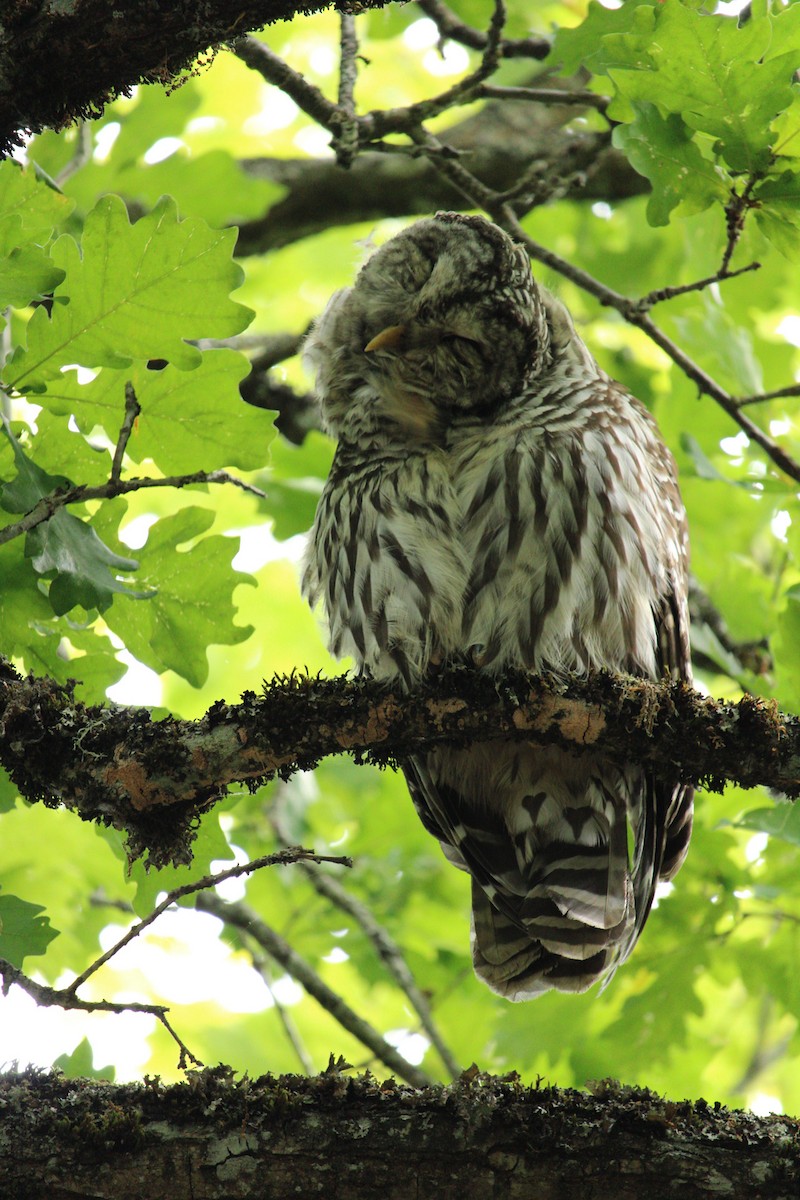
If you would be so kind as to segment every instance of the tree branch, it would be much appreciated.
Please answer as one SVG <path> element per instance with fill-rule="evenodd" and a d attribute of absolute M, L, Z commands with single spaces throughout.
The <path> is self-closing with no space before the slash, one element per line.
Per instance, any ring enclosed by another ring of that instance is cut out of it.
<path fill-rule="evenodd" d="M 365 1200 L 418 1196 L 478 1200 L 503 1197 L 571 1197 L 575 1200 L 695 1200 L 712 1196 L 733 1200 L 786 1200 L 799 1194 L 800 1160 L 796 1118 L 779 1115 L 760 1117 L 700 1100 L 695 1103 L 665 1099 L 651 1091 L 609 1083 L 583 1091 L 524 1085 L 514 1074 L 503 1080 L 471 1070 L 457 1083 L 418 1090 L 367 1075 L 353 1077 L 333 1067 L 310 1079 L 291 1075 L 235 1078 L 225 1067 L 193 1073 L 188 1081 L 166 1087 L 158 1078 L 122 1085 L 33 1071 L 4 1073 L 0 1078 L 4 1141 L 0 1147 L 0 1194 L 10 1197 L 91 1196 L 98 1200 L 230 1200 L 235 1196 L 326 1196 Z"/>
<path fill-rule="evenodd" d="M 64 990 L 66 994 L 74 995 L 79 987 L 128 944 L 138 937 L 178 900 L 215 887 L 231 879 L 247 876 L 267 866 L 288 865 L 304 862 L 320 863 L 325 862 L 348 867 L 352 867 L 352 859 L 342 856 L 318 855 L 315 851 L 295 846 L 287 846 L 278 852 L 207 875 L 171 890 L 147 915 L 128 929 L 124 935 L 99 957 Z"/>
<path fill-rule="evenodd" d="M 469 202 L 422 154 L 385 153 L 386 144 L 361 152 L 347 172 L 331 158 L 303 159 L 262 158 L 243 161 L 243 168 L 251 175 L 280 184 L 284 195 L 261 217 L 241 225 L 236 253 L 247 255 L 278 248 L 331 227 L 392 216 L 414 216 L 441 209 L 470 208 Z M 618 201 L 648 192 L 649 184 L 610 143 L 608 133 L 573 129 L 567 124 L 575 115 L 576 96 L 586 97 L 583 79 L 550 81 L 548 102 L 536 105 L 522 98 L 490 101 L 476 114 L 455 123 L 439 135 L 446 145 L 461 154 L 475 176 L 498 193 L 506 192 L 532 164 L 538 164 L 543 176 L 551 173 L 570 181 L 565 193 L 574 199 Z M 486 83 L 475 84 L 477 97 L 485 95 Z M 416 122 L 423 119 L 422 110 L 414 110 Z M 392 151 L 407 150 L 391 143 Z"/>
<path fill-rule="evenodd" d="M 112 476 L 106 484 L 92 486 L 78 485 L 52 492 L 45 496 L 26 514 L 19 521 L 0 527 L 0 545 L 30 531 L 49 519 L 61 508 L 95 499 L 110 499 L 144 489 L 170 487 L 178 489 L 195 484 L 230 484 L 263 499 L 265 495 L 263 490 L 222 470 L 209 472 L 199 471 L 179 476 L 155 477 L 137 477 L 127 480 L 121 480 L 113 477 L 116 461 L 116 451 Z M 123 438 L 124 424 L 117 450 L 126 443 L 127 438 Z"/>
<path fill-rule="evenodd" d="M 249 36 L 236 39 L 230 47 L 249 68 L 256 71 L 268 82 L 277 87 L 293 100 L 313 121 L 332 132 L 336 129 L 339 112 L 337 106 L 326 98 L 322 92 L 291 67 L 264 43 L 258 39 Z"/>
<path fill-rule="evenodd" d="M 166 1006 L 132 1001 L 116 1002 L 105 1000 L 84 1000 L 76 996 L 71 988 L 59 989 L 40 983 L 25 975 L 22 970 L 4 959 L 0 959 L 1 992 L 6 996 L 12 984 L 16 985 L 33 999 L 39 1007 L 57 1007 L 67 1011 L 77 1010 L 89 1012 L 105 1011 L 117 1014 L 128 1013 L 142 1013 L 156 1017 L 179 1047 L 179 1069 L 184 1069 L 189 1062 L 196 1066 L 203 1066 L 202 1062 L 191 1052 L 172 1027 L 166 1015 L 169 1010 Z"/>
<path fill-rule="evenodd" d="M 302 862 L 331 863 L 352 867 L 352 860 L 346 857 L 318 855 L 312 850 L 288 846 L 276 853 L 205 876 L 174 889 L 145 917 L 133 925 L 106 951 L 97 958 L 66 987 L 57 989 L 37 982 L 5 959 L 0 959 L 0 974 L 3 995 L 7 994 L 11 985 L 16 984 L 42 1007 L 59 1007 L 65 1010 L 104 1011 L 120 1014 L 128 1012 L 143 1013 L 156 1017 L 180 1048 L 179 1069 L 184 1069 L 189 1061 L 196 1066 L 204 1065 L 187 1047 L 167 1019 L 168 1006 L 126 1001 L 86 1000 L 77 996 L 78 989 L 121 950 L 139 936 L 179 899 L 214 887 L 227 880 L 248 875 L 266 866 L 287 865 Z"/>
<path fill-rule="evenodd" d="M 365 1046 L 385 1067 L 416 1087 L 423 1087 L 431 1082 L 427 1074 L 411 1064 L 368 1022 L 357 1014 L 275 930 L 268 926 L 254 909 L 241 902 L 227 902 L 213 893 L 199 895 L 196 904 L 198 910 L 217 916 L 228 924 L 244 931 L 252 938 L 277 962 L 345 1029 Z"/>
<path fill-rule="evenodd" d="M 626 297 L 605 285 L 586 272 L 530 238 L 522 227 L 513 206 L 487 188 L 459 163 L 437 157 L 432 160 L 440 172 L 448 177 L 472 202 L 484 208 L 495 221 L 526 248 L 531 257 L 546 264 L 597 298 L 603 305 L 614 308 L 631 324 L 640 328 L 655 344 L 659 346 L 697 387 L 701 393 L 709 395 L 754 442 L 761 447 L 772 461 L 793 480 L 800 482 L 800 464 L 743 412 L 741 404 L 710 376 L 655 324 L 647 312 L 642 310 L 642 302 Z M 439 140 L 421 130 L 416 137 L 420 144 L 427 144 L 435 151 L 440 149 Z M 729 277 L 727 265 L 724 261 L 720 269 L 719 278 Z M 644 297 L 645 304 L 652 298 Z"/>
<path fill-rule="evenodd" d="M 326 681 L 297 676 L 270 681 L 261 697 L 247 692 L 238 706 L 217 702 L 200 721 L 155 720 L 143 709 L 81 705 L 75 701 L 72 688 L 47 679 L 20 678 L 10 666 L 0 667 L 0 760 L 26 800 L 69 807 L 83 818 L 126 830 L 131 857 L 147 852 L 152 865 L 188 861 L 196 816 L 214 804 L 233 781 L 246 781 L 250 787 L 312 767 L 329 754 L 351 753 L 357 760 L 389 765 L 437 744 L 465 745 L 498 739 L 522 740 L 605 757 L 622 763 L 637 761 L 669 775 L 719 790 L 727 779 L 747 788 L 763 784 L 794 797 L 800 794 L 800 719 L 780 714 L 774 705 L 749 695 L 734 703 L 716 702 L 676 682 L 655 683 L 601 674 L 562 683 L 514 672 L 497 678 L 467 669 L 449 669 L 409 696 L 375 683 L 342 677 Z"/>
<path fill-rule="evenodd" d="M 126 449 L 137 418 L 141 412 L 141 407 L 138 402 L 132 383 L 126 381 L 125 388 L 125 406 L 123 422 L 121 426 L 114 452 L 110 476 L 110 482 L 114 484 L 119 483 Z"/>
<path fill-rule="evenodd" d="M 318 894 L 353 919 L 374 947 L 379 957 L 400 988 L 419 1017 L 421 1027 L 438 1053 L 451 1078 L 457 1078 L 462 1069 L 444 1041 L 434 1021 L 428 1000 L 417 984 L 399 946 L 375 917 L 369 907 L 348 891 L 337 878 L 328 873 L 321 872 L 312 863 L 303 863 L 301 868 Z M 287 848 L 289 843 L 279 815 L 274 809 L 269 818 L 277 837 Z"/>
<path fill-rule="evenodd" d="M 418 0 L 418 6 L 437 26 L 442 42 L 449 39 L 475 50 L 485 50 L 487 43 L 487 34 L 466 24 L 440 0 Z M 502 58 L 524 57 L 539 60 L 546 58 L 550 51 L 550 42 L 544 38 L 532 38 L 514 39 L 500 38 L 497 48 L 498 56 Z"/>
<path fill-rule="evenodd" d="M 295 1054 L 305 1075 L 310 1076 L 315 1074 L 315 1066 L 308 1052 L 292 1015 L 286 1005 L 282 1003 L 275 991 L 271 959 L 248 932 L 240 928 L 235 933 L 249 954 L 253 968 L 262 979 L 271 999 L 276 1014 L 280 1022 L 287 1040 Z"/>
<path fill-rule="evenodd" d="M 218 47 L 250 30 L 328 7 L 329 0 L 245 0 L 233 6 L 226 0 L 178 0 L 158 6 L 155 20 L 151 0 L 127 0 L 122 19 L 119 10 L 101 0 L 86 0 L 71 4 L 16 3 L 3 5 L 0 45 L 0 156 L 21 142 L 20 130 L 37 132 L 48 126 L 59 130 L 79 118 L 95 118 L 112 98 L 129 94 L 133 86 L 146 83 L 173 84 L 210 47 Z M 387 0 L 362 0 L 361 8 L 383 7 Z"/>

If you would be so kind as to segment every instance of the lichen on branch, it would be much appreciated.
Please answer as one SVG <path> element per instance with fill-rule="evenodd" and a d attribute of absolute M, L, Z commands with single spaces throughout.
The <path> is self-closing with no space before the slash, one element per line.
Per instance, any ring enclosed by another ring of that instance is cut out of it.
<path fill-rule="evenodd" d="M 519 672 L 494 677 L 458 666 L 444 671 L 408 696 L 367 679 L 278 677 L 264 684 L 263 694 L 245 693 L 238 704 L 217 701 L 200 720 L 154 719 L 145 708 L 83 705 L 75 700 L 74 686 L 19 675 L 7 664 L 0 664 L 0 760 L 25 799 L 69 808 L 82 818 L 125 830 L 132 859 L 146 853 L 152 866 L 190 861 L 192 833 L 200 815 L 224 795 L 229 783 L 243 782 L 253 789 L 274 777 L 310 769 L 326 756 L 348 753 L 358 761 L 391 767 L 412 753 L 443 743 L 463 746 L 478 741 L 510 739 L 555 745 L 580 753 L 649 764 L 658 773 L 720 789 L 728 779 L 748 788 L 762 783 L 791 796 L 800 795 L 800 719 L 779 713 L 775 705 L 747 695 L 736 703 L 714 701 L 677 682 L 656 683 L 602 673 L 564 683 Z"/>

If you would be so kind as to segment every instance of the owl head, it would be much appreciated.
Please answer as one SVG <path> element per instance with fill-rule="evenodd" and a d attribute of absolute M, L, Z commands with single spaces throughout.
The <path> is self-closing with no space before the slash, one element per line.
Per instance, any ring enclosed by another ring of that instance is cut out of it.
<path fill-rule="evenodd" d="M 528 254 L 500 229 L 485 218 L 445 212 L 413 224 L 374 252 L 360 271 L 353 286 L 335 295 L 309 337 L 305 357 L 315 372 L 325 420 L 334 434 L 376 428 L 388 419 L 415 436 L 428 436 L 463 413 L 491 416 L 511 398 L 519 395 L 529 380 L 545 371 L 552 358 L 553 327 L 548 315 L 550 296 L 533 281 Z"/>

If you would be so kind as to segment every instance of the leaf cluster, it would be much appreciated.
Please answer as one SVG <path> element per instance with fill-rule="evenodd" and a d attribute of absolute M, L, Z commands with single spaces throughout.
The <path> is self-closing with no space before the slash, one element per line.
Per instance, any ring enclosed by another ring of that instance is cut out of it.
<path fill-rule="evenodd" d="M 606 115 L 615 121 L 614 142 L 653 186 L 646 214 L 653 225 L 665 225 L 675 209 L 682 215 L 701 212 L 717 202 L 731 207 L 731 221 L 752 210 L 765 235 L 787 254 L 795 253 L 800 232 L 799 203 L 800 104 L 794 79 L 800 40 L 800 11 L 794 6 L 772 8 L 766 0 L 756 0 L 743 19 L 707 12 L 697 3 L 652 3 L 636 0 L 609 10 L 593 0 L 585 21 L 577 28 L 559 31 L 553 52 L 567 71 L 584 66 L 610 83 L 613 94 Z"/>

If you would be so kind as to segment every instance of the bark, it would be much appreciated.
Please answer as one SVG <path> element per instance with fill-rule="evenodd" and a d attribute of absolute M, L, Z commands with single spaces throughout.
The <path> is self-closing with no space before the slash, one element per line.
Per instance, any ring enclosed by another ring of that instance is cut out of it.
<path fill-rule="evenodd" d="M 78 118 L 99 116 L 105 104 L 138 83 L 171 84 L 199 55 L 251 30 L 327 7 L 331 0 L 245 0 L 232 6 L 227 0 L 130 0 L 118 7 L 103 0 L 69 0 L 63 3 L 43 3 L 39 0 L 11 0 L 3 5 L 0 23 L 0 155 L 20 142 L 17 130 L 38 131 L 48 126 L 59 130 Z M 382 7 L 386 0 L 361 0 L 359 7 Z"/>
<path fill-rule="evenodd" d="M 156 1078 L 141 1085 L 113 1085 L 30 1072 L 4 1075 L 0 1081 L 0 1194 L 20 1200 L 64 1200 L 91 1195 L 96 1200 L 202 1200 L 296 1196 L 344 1200 L 419 1200 L 530 1200 L 569 1196 L 573 1200 L 665 1200 L 723 1196 L 727 1200 L 793 1200 L 800 1192 L 800 1134 L 797 1120 L 780 1116 L 759 1118 L 706 1103 L 673 1102 L 605 1080 L 591 1094 L 521 1085 L 516 1078 L 500 1081 L 469 1070 L 457 1084 L 417 1090 L 364 1076 L 352 1079 L 334 1065 L 316 1078 L 285 1076 L 233 1082 L 225 1069 L 190 1074 L 188 1082 L 164 1088 Z"/>
<path fill-rule="evenodd" d="M 518 672 L 497 678 L 466 669 L 444 671 L 411 696 L 365 680 L 292 678 L 272 680 L 260 697 L 247 692 L 237 706 L 218 701 L 200 721 L 152 720 L 147 709 L 82 705 L 75 700 L 73 688 L 47 679 L 22 678 L 0 661 L 0 760 L 25 799 L 73 809 L 80 817 L 125 829 L 132 858 L 147 852 L 152 865 L 190 861 L 191 831 L 198 815 L 223 795 L 227 784 L 245 780 L 252 788 L 276 775 L 285 779 L 296 770 L 313 768 L 325 755 L 345 753 L 377 764 L 392 765 L 410 753 L 441 743 L 460 745 L 501 738 L 557 745 L 572 751 L 649 764 L 662 774 L 718 789 L 728 779 L 748 788 L 762 783 L 792 796 L 800 793 L 800 718 L 779 714 L 775 705 L 747 695 L 736 704 L 715 702 L 678 683 L 657 684 L 602 673 L 563 684 Z"/>

